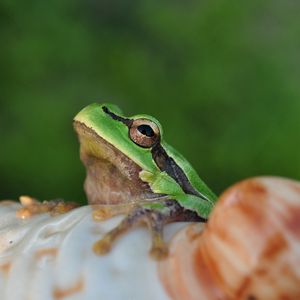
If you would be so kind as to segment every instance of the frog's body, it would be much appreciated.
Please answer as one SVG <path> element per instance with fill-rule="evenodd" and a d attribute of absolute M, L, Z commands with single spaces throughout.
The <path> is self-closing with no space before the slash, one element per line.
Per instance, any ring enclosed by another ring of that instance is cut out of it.
<path fill-rule="evenodd" d="M 109 248 L 109 244 L 117 235 L 136 223 L 144 221 L 153 229 L 157 228 L 154 240 L 160 236 L 163 224 L 176 220 L 193 220 L 198 219 L 203 220 L 207 219 L 214 205 L 216 197 L 200 178 L 190 164 L 174 149 L 165 142 L 163 138 L 161 125 L 155 118 L 145 115 L 138 115 L 128 118 L 123 116 L 118 107 L 110 104 L 91 104 L 78 113 L 74 120 L 74 127 L 78 134 L 81 146 L 80 150 L 81 158 L 87 169 L 87 177 L 85 183 L 85 189 L 90 204 L 106 204 L 133 208 L 127 219 L 101 241 L 102 248 Z"/>

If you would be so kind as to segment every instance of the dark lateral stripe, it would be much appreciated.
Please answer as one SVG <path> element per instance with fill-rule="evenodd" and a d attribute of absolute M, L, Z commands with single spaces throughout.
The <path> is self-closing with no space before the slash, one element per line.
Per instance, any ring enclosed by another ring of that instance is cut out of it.
<path fill-rule="evenodd" d="M 173 158 L 168 156 L 166 152 L 159 142 L 153 146 L 151 150 L 152 156 L 155 162 L 161 171 L 164 171 L 176 181 L 180 186 L 185 193 L 194 195 L 199 197 L 207 201 L 207 198 L 193 188 L 187 177 L 181 168 L 177 164 Z M 119 121 L 123 123 L 130 128 L 133 122 L 133 119 L 124 118 L 115 114 L 109 110 L 106 106 L 101 107 L 105 113 L 115 120 Z"/>
<path fill-rule="evenodd" d="M 177 164 L 172 157 L 168 156 L 168 155 L 165 150 L 161 145 L 162 144 L 158 143 L 152 148 L 151 153 L 152 151 L 152 156 L 157 165 L 161 171 L 164 171 L 176 181 L 180 186 L 185 193 L 194 195 L 202 198 L 206 200 L 208 200 L 200 194 L 197 190 L 195 190 L 189 181 L 187 177 L 183 171 Z"/>
<path fill-rule="evenodd" d="M 109 110 L 106 106 L 103 106 L 102 109 L 105 113 L 109 115 L 112 119 L 119 121 L 123 123 L 127 126 L 130 127 L 132 124 L 133 120 L 126 118 L 124 118 L 115 114 Z"/>

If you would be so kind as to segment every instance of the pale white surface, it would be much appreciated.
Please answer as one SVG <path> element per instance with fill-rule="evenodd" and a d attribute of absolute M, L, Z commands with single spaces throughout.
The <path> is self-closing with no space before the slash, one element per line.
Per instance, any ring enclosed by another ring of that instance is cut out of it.
<path fill-rule="evenodd" d="M 98 256 L 93 253 L 92 248 L 93 243 L 120 221 L 122 216 L 116 217 L 106 221 L 98 222 L 93 221 L 90 207 L 86 206 L 75 209 L 63 215 L 52 217 L 48 214 L 42 214 L 23 220 L 16 218 L 16 209 L 20 207 L 18 203 L 0 203 L 0 300 L 44 299 L 58 299 L 75 300 L 79 299 L 116 300 L 170 300 L 159 281 L 157 270 L 157 263 L 149 257 L 148 252 L 151 243 L 150 236 L 147 230 L 142 228 L 133 230 L 123 236 L 115 245 L 111 252 L 105 256 Z M 186 225 L 177 223 L 166 227 L 165 233 L 167 240 L 181 227 Z"/>

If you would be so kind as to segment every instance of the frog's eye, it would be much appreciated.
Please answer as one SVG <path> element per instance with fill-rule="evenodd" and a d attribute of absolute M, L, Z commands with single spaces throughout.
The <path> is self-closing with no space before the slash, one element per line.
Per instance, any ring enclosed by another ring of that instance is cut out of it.
<path fill-rule="evenodd" d="M 159 127 L 152 120 L 142 118 L 140 119 L 133 120 L 129 130 L 129 135 L 132 141 L 138 145 L 145 148 L 149 148 L 156 144 L 159 141 L 160 135 Z"/>

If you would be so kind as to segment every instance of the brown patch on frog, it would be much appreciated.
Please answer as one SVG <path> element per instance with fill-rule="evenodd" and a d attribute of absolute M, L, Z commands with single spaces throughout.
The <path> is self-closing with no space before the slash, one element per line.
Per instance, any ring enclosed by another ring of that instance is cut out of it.
<path fill-rule="evenodd" d="M 68 288 L 55 288 L 53 291 L 53 298 L 56 300 L 60 300 L 70 296 L 77 293 L 81 292 L 84 288 L 84 280 L 81 278 L 71 286 Z"/>
<path fill-rule="evenodd" d="M 112 145 L 96 134 L 92 129 L 75 120 L 74 127 L 79 136 L 80 146 L 80 157 L 87 170 L 87 175 L 84 186 L 88 198 L 89 204 L 109 204 L 126 203 L 143 200 L 155 195 L 151 190 L 149 185 L 139 178 L 139 174 L 142 169 L 134 162 Z"/>
<path fill-rule="evenodd" d="M 35 258 L 38 259 L 39 259 L 45 256 L 52 256 L 52 257 L 57 255 L 58 251 L 58 249 L 53 247 L 51 248 L 46 248 L 38 249 L 35 254 Z"/>
<path fill-rule="evenodd" d="M 11 262 L 7 262 L 1 265 L 0 266 L 0 270 L 6 275 L 8 274 L 11 268 Z"/>

